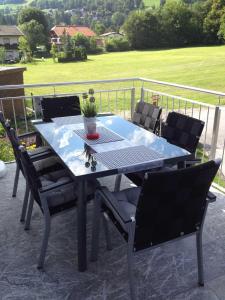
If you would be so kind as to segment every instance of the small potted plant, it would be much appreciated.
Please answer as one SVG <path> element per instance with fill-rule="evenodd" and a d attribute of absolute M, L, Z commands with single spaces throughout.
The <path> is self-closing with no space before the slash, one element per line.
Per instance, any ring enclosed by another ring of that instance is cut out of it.
<path fill-rule="evenodd" d="M 86 93 L 83 94 L 83 98 L 85 101 L 83 106 L 81 110 L 82 110 L 84 122 L 84 127 L 87 135 L 96 135 L 96 122 L 97 108 L 95 102 L 94 94 L 94 90 L 90 88 L 88 94 Z"/>

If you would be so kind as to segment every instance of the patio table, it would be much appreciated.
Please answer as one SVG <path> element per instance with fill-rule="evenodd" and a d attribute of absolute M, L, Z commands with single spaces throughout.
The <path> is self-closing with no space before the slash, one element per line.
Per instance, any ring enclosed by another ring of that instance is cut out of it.
<path fill-rule="evenodd" d="M 78 267 L 79 271 L 85 271 L 87 267 L 86 238 L 86 211 L 85 190 L 86 180 L 92 178 L 98 178 L 116 174 L 122 174 L 153 169 L 159 167 L 167 163 L 176 163 L 181 162 L 190 157 L 190 152 L 169 143 L 164 139 L 117 116 L 110 116 L 98 117 L 97 122 L 97 127 L 100 133 L 99 141 L 86 140 L 83 131 L 83 124 L 81 116 L 73 117 L 54 118 L 52 122 L 46 123 L 40 120 L 33 121 L 33 124 L 47 143 L 59 157 L 70 172 L 79 182 L 78 187 L 77 227 L 78 257 Z M 97 162 L 94 166 L 88 164 L 88 158 Z"/>

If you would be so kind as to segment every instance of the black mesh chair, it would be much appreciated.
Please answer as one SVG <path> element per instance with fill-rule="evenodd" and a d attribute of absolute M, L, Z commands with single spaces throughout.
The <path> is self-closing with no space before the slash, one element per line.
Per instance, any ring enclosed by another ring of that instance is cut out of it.
<path fill-rule="evenodd" d="M 61 163 L 58 157 L 52 154 L 51 152 L 51 155 L 48 153 L 40 155 L 31 155 L 29 151 L 28 150 L 28 155 L 33 163 L 33 164 L 38 175 L 39 176 L 44 175 L 50 172 L 60 170 L 64 168 Z M 15 131 L 12 127 L 9 131 L 10 138 L 11 142 L 13 148 L 17 166 L 25 178 L 25 174 L 21 160 L 21 157 L 19 149 L 20 145 L 20 141 L 17 136 Z M 20 221 L 24 223 L 27 210 L 27 207 L 30 190 L 29 191 L 29 186 L 26 181 L 26 186 L 24 198 L 21 215 L 20 220 Z M 5 125 L 8 127 L 8 124 Z"/>
<path fill-rule="evenodd" d="M 112 193 L 105 187 L 99 188 L 96 192 L 93 228 L 92 245 L 92 261 L 97 260 L 98 248 L 99 226 L 98 222 L 101 211 L 101 204 L 104 213 L 110 218 L 124 238 L 128 245 L 128 263 L 131 297 L 134 300 L 136 294 L 134 286 L 135 282 L 132 271 L 133 255 L 143 249 L 152 248 L 172 240 L 186 237 L 192 234 L 196 234 L 198 266 L 198 281 L 199 285 L 204 285 L 202 246 L 202 234 L 204 221 L 207 210 L 208 203 L 216 200 L 216 197 L 208 191 L 222 160 L 216 160 L 188 168 L 162 172 L 149 173 L 148 178 L 144 180 L 143 186 Z"/>
<path fill-rule="evenodd" d="M 161 136 L 167 140 L 170 143 L 185 149 L 193 155 L 188 159 L 190 160 L 177 164 L 177 168 L 187 167 L 201 161 L 195 157 L 195 154 L 199 141 L 201 135 L 204 127 L 204 122 L 198 119 L 185 115 L 175 112 L 170 112 L 167 117 L 166 122 L 161 124 Z M 144 177 L 144 172 L 140 172 L 136 173 L 131 173 L 126 175 L 132 182 L 139 186 L 142 184 Z M 118 176 L 116 183 L 117 189 L 120 184 L 120 179 Z M 169 168 L 175 166 L 166 166 Z"/>
<path fill-rule="evenodd" d="M 30 151 L 29 152 L 30 157 L 34 160 L 39 160 L 43 159 L 52 155 L 52 153 L 51 149 L 47 146 L 43 146 L 42 144 L 42 140 L 38 132 L 31 132 L 23 134 L 17 136 L 15 132 L 13 137 L 10 131 L 11 125 L 10 127 L 10 122 L 4 118 L 3 112 L 0 111 L 0 121 L 3 127 L 4 128 L 12 147 L 14 154 L 16 162 L 16 171 L 15 175 L 14 182 L 12 197 L 16 196 L 19 178 L 20 173 L 22 170 L 21 163 L 19 157 L 18 158 L 17 142 L 26 146 L 30 146 L 31 140 L 36 146 L 36 148 Z"/>
<path fill-rule="evenodd" d="M 77 205 L 77 182 L 72 179 L 69 173 L 66 169 L 61 169 L 41 175 L 37 172 L 33 162 L 31 161 L 30 157 L 24 147 L 20 145 L 20 155 L 25 175 L 30 191 L 29 205 L 26 220 L 25 228 L 27 231 L 30 227 L 30 223 L 34 201 L 38 204 L 44 217 L 45 227 L 40 254 L 38 262 L 38 268 L 43 268 L 48 244 L 48 239 L 50 234 L 51 222 L 51 217 L 59 213 L 69 210 Z M 87 182 L 87 191 L 86 189 L 87 200 L 92 199 L 98 182 L 95 180 Z"/>
<path fill-rule="evenodd" d="M 160 118 L 162 110 L 162 108 L 149 103 L 143 102 L 145 101 L 139 101 L 136 105 L 135 111 L 132 117 L 132 122 L 152 132 L 157 134 L 159 133 L 160 123 Z"/>
<path fill-rule="evenodd" d="M 52 118 L 60 117 L 73 116 L 80 115 L 81 111 L 79 97 L 75 96 L 66 96 L 64 97 L 57 97 L 45 98 L 45 97 L 41 100 L 41 104 L 43 117 L 43 121 L 47 122 L 51 121 Z"/>
<path fill-rule="evenodd" d="M 190 152 L 195 159 L 195 154 L 204 126 L 204 122 L 201 120 L 173 111 L 168 114 L 167 118 L 165 123 L 162 123 L 161 136 L 165 138 L 170 143 L 185 149 Z"/>

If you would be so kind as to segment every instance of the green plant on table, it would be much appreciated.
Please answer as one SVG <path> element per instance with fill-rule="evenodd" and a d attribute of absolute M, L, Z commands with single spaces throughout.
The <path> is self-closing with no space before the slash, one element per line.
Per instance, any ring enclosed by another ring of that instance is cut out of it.
<path fill-rule="evenodd" d="M 97 114 L 97 107 L 95 103 L 94 91 L 93 89 L 89 89 L 88 93 L 84 93 L 83 96 L 82 96 L 85 101 L 83 106 L 81 110 L 84 116 L 87 118 L 95 117 Z"/>

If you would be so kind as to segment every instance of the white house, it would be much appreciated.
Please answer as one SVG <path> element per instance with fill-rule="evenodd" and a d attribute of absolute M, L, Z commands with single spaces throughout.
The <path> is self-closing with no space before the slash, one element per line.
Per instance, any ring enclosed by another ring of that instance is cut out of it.
<path fill-rule="evenodd" d="M 100 37 L 106 39 L 111 38 L 115 38 L 116 37 L 117 38 L 125 36 L 124 35 L 120 33 L 116 32 L 106 32 L 108 33 L 101 34 Z"/>
<path fill-rule="evenodd" d="M 23 36 L 23 34 L 19 29 L 17 26 L 0 25 L 0 46 L 3 46 L 6 50 L 6 60 L 18 60 L 19 58 L 19 52 L 18 48 L 19 42 L 19 37 Z"/>

